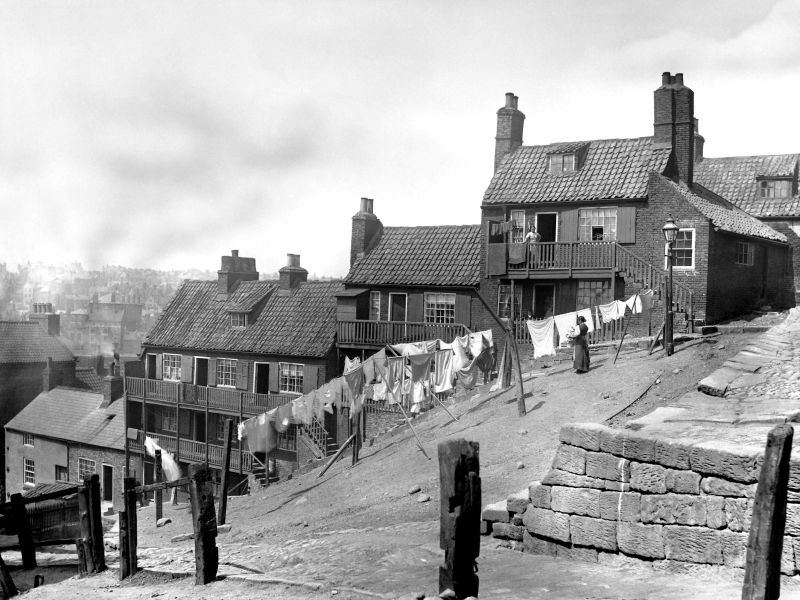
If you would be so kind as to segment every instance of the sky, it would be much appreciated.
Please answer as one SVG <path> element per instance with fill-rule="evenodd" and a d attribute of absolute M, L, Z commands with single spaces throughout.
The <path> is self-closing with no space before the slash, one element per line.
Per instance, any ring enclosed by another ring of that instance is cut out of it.
<path fill-rule="evenodd" d="M 693 90 L 707 157 L 800 152 L 800 120 L 796 119 L 800 72 L 800 0 L 683 0 L 439 1 L 435 0 L 231 1 L 0 1 L 0 262 L 11 268 L 24 262 L 81 263 L 88 269 L 108 264 L 165 269 L 219 269 L 220 256 L 234 250 L 256 259 L 260 272 L 276 272 L 294 252 L 311 275 L 344 277 L 348 269 L 351 220 L 362 196 L 374 198 L 374 211 L 386 226 L 479 223 L 481 197 L 492 176 L 496 114 L 507 92 L 514 92 L 525 115 L 524 144 L 652 135 L 653 97 L 663 71 L 680 72 Z"/>

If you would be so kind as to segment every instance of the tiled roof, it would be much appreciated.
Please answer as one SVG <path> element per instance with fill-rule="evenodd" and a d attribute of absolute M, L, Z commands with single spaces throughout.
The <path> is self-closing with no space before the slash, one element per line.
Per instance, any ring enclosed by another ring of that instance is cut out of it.
<path fill-rule="evenodd" d="M 62 387 L 57 387 L 47 392 L 43 392 L 35 398 L 6 425 L 8 429 L 56 439 L 88 444 L 95 446 L 120 450 L 124 450 L 124 399 L 115 400 L 105 409 L 99 408 L 104 395 L 88 391 Z"/>
<path fill-rule="evenodd" d="M 654 147 L 652 136 L 642 138 L 598 140 L 586 142 L 561 143 L 538 146 L 523 146 L 503 160 L 484 195 L 483 204 L 514 203 L 537 203 L 615 199 L 633 199 L 646 197 L 648 177 L 651 172 L 664 173 L 672 150 L 668 147 Z M 562 174 L 550 174 L 548 154 L 576 149 L 586 146 L 586 154 L 576 171 Z"/>
<path fill-rule="evenodd" d="M 734 206 L 729 206 L 713 197 L 713 194 L 704 191 L 701 186 L 696 186 L 695 191 L 691 191 L 686 187 L 664 177 L 660 178 L 667 183 L 683 196 L 687 201 L 712 222 L 714 226 L 724 231 L 736 234 L 776 241 L 787 242 L 786 237 L 744 211 Z"/>
<path fill-rule="evenodd" d="M 426 285 L 449 286 L 477 286 L 480 279 L 480 225 L 475 225 L 448 226 L 386 227 L 375 247 L 353 265 L 344 282 L 355 285 Z"/>
<path fill-rule="evenodd" d="M 75 375 L 76 380 L 80 383 L 80 387 L 96 392 L 101 393 L 103 392 L 103 380 L 101 376 L 97 374 L 94 368 L 90 367 L 76 367 Z"/>
<path fill-rule="evenodd" d="M 779 155 L 748 156 L 717 158 L 704 158 L 694 165 L 694 180 L 713 192 L 722 196 L 756 217 L 800 216 L 800 197 L 781 199 L 760 198 L 757 177 L 794 177 L 800 154 L 784 154 Z"/>
<path fill-rule="evenodd" d="M 263 281 L 243 282 L 238 285 L 249 298 L 259 294 L 266 299 L 249 314 L 247 328 L 233 330 L 230 326 L 229 301 L 217 299 L 217 281 L 184 281 L 144 341 L 142 345 L 169 348 L 314 357 L 325 357 L 334 343 L 336 328 L 336 303 L 335 294 L 344 288 L 339 281 L 310 281 L 302 283 L 288 295 L 279 291 L 277 282 Z M 228 298 L 235 299 L 236 292 Z"/>
<path fill-rule="evenodd" d="M 56 362 L 71 361 L 75 357 L 63 341 L 56 337 L 49 335 L 39 322 L 19 321 L 0 321 L 0 363 L 44 363 L 49 356 Z"/>
<path fill-rule="evenodd" d="M 26 498 L 33 498 L 46 495 L 52 493 L 74 488 L 76 484 L 64 481 L 56 481 L 58 482 L 36 484 L 33 488 L 28 489 L 22 492 L 22 496 Z"/>
<path fill-rule="evenodd" d="M 277 282 L 272 282 L 272 285 L 265 285 L 259 281 L 244 281 L 239 283 L 235 291 L 229 295 L 225 308 L 228 312 L 250 312 L 258 303 L 275 290 L 278 286 Z"/>

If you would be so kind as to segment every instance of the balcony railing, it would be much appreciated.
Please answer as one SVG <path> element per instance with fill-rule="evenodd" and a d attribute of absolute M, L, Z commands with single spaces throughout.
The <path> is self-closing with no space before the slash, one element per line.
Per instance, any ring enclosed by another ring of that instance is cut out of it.
<path fill-rule="evenodd" d="M 147 379 L 132 377 L 126 377 L 126 389 L 129 397 L 150 400 L 157 400 L 177 404 L 194 406 L 236 413 L 241 412 L 248 415 L 257 415 L 287 403 L 297 396 L 286 394 L 260 394 L 231 389 L 193 385 L 188 383 Z"/>
<path fill-rule="evenodd" d="M 147 437 L 153 439 L 160 447 L 176 456 L 176 461 L 201 463 L 206 461 L 206 442 L 187 439 L 180 439 L 179 444 L 180 451 L 176 453 L 177 439 L 173 436 L 147 433 Z M 208 457 L 209 465 L 213 467 L 222 467 L 224 447 L 213 444 L 208 444 Z M 145 433 L 139 429 L 136 440 L 129 440 L 129 447 L 132 452 L 145 453 L 144 443 Z M 242 471 L 252 471 L 253 465 L 253 458 L 249 451 L 242 451 L 241 456 Z M 230 471 L 238 471 L 240 463 L 240 450 L 236 448 L 231 450 L 230 465 Z"/>
<path fill-rule="evenodd" d="M 529 271 L 591 269 L 612 269 L 615 265 L 615 257 L 616 243 L 612 242 L 542 242 L 535 244 L 508 244 L 508 272 L 524 270 Z"/>
<path fill-rule="evenodd" d="M 464 325 L 459 323 L 447 324 L 416 322 L 356 320 L 350 320 L 337 322 L 337 344 L 347 344 L 373 346 L 424 341 L 429 340 L 440 339 L 451 341 L 456 337 L 468 334 L 470 330 Z"/>

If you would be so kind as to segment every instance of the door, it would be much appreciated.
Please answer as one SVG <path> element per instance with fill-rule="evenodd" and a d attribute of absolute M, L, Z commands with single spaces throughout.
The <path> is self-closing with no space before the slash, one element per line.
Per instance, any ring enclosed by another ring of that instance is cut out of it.
<path fill-rule="evenodd" d="M 156 379 L 157 364 L 156 361 L 157 358 L 155 354 L 147 354 L 146 375 L 147 379 Z"/>
<path fill-rule="evenodd" d="M 113 501 L 113 466 L 104 464 L 102 466 L 102 501 Z"/>
<path fill-rule="evenodd" d="M 537 231 L 541 236 L 540 242 L 555 242 L 557 234 L 557 213 L 537 213 L 536 218 L 536 227 Z"/>
<path fill-rule="evenodd" d="M 390 305 L 390 313 L 389 317 L 391 321 L 406 321 L 407 299 L 407 295 L 404 293 L 389 293 Z"/>
<path fill-rule="evenodd" d="M 269 390 L 269 363 L 255 363 L 254 384 L 254 393 L 267 394 Z"/>
<path fill-rule="evenodd" d="M 207 358 L 195 357 L 195 372 L 194 383 L 195 385 L 204 386 L 208 386 L 208 372 L 209 362 Z"/>
<path fill-rule="evenodd" d="M 543 319 L 554 315 L 555 286 L 551 284 L 538 284 L 534 286 L 533 315 L 534 319 Z"/>

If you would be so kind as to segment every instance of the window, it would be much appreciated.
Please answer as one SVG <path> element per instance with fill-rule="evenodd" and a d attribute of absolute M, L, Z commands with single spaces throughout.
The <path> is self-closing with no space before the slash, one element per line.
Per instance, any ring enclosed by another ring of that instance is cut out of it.
<path fill-rule="evenodd" d="M 736 244 L 736 257 L 735 261 L 737 264 L 751 266 L 754 264 L 754 249 L 752 243 L 738 242 Z"/>
<path fill-rule="evenodd" d="M 609 280 L 578 280 L 578 286 L 576 308 L 582 308 L 591 307 L 606 303 L 614 300 Z"/>
<path fill-rule="evenodd" d="M 241 329 L 245 328 L 247 324 L 247 313 L 235 313 L 230 313 L 230 324 L 232 328 L 236 328 Z"/>
<path fill-rule="evenodd" d="M 370 291 L 369 320 L 374 321 L 380 320 L 380 312 L 381 296 L 381 292 L 377 291 Z"/>
<path fill-rule="evenodd" d="M 55 481 L 68 481 L 69 479 L 68 468 L 64 466 L 59 465 L 55 465 Z"/>
<path fill-rule="evenodd" d="M 676 241 L 673 245 L 673 267 L 676 269 L 694 269 L 694 229 L 680 229 L 677 235 Z M 665 246 L 665 257 L 666 255 L 666 244 Z"/>
<path fill-rule="evenodd" d="M 179 381 L 181 380 L 181 355 L 173 354 L 165 354 L 162 355 L 162 377 L 164 380 Z"/>
<path fill-rule="evenodd" d="M 573 172 L 575 169 L 575 153 L 567 153 L 565 154 L 553 154 L 549 155 L 549 169 L 551 174 L 559 174 L 569 172 Z"/>
<path fill-rule="evenodd" d="M 579 241 L 587 242 L 590 241 L 613 241 L 617 239 L 617 208 L 592 208 L 592 209 L 579 209 Z"/>
<path fill-rule="evenodd" d="M 524 241 L 525 229 L 525 210 L 511 210 L 510 215 L 512 223 L 511 239 L 511 243 L 520 243 Z"/>
<path fill-rule="evenodd" d="M 220 415 L 218 414 L 216 424 L 216 439 L 220 440 L 224 440 L 225 432 L 225 426 L 227 418 L 231 418 Z M 235 437 L 237 429 L 239 423 L 239 419 L 235 417 L 232 417 L 233 423 L 233 433 Z"/>
<path fill-rule="evenodd" d="M 78 471 L 79 481 L 83 482 L 85 478 L 95 474 L 96 462 L 93 460 L 79 457 L 78 462 Z"/>
<path fill-rule="evenodd" d="M 424 293 L 424 317 L 426 323 L 455 323 L 455 307 L 456 295 L 452 293 Z"/>
<path fill-rule="evenodd" d="M 280 372 L 279 375 L 279 391 L 282 393 L 296 393 L 301 394 L 303 389 L 303 365 L 292 363 L 279 363 Z"/>
<path fill-rule="evenodd" d="M 761 198 L 788 198 L 791 194 L 791 180 L 761 180 L 759 186 Z"/>
<path fill-rule="evenodd" d="M 34 437 L 32 434 L 28 433 L 23 433 L 23 445 L 30 446 L 34 446 Z"/>
<path fill-rule="evenodd" d="M 498 316 L 501 318 L 511 318 L 511 284 L 500 284 L 498 287 Z M 522 289 L 521 287 L 517 287 L 514 291 L 514 314 L 515 318 L 521 317 Z"/>
<path fill-rule="evenodd" d="M 159 423 L 160 429 L 163 431 L 172 432 L 176 432 L 176 412 L 172 409 L 164 407 L 161 407 L 158 413 Z"/>
<path fill-rule="evenodd" d="M 35 477 L 35 465 L 33 459 L 23 458 L 23 481 L 24 485 L 29 485 L 31 486 L 36 484 Z"/>
<path fill-rule="evenodd" d="M 236 383 L 237 365 L 237 361 L 234 359 L 227 359 L 221 358 L 216 360 L 216 382 L 217 386 L 235 387 Z"/>

